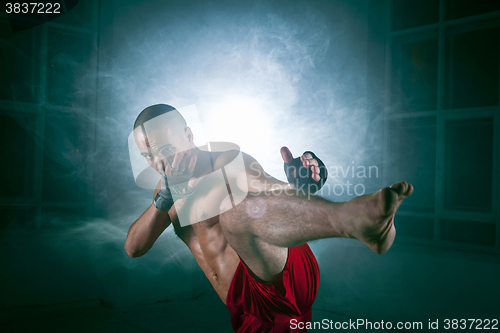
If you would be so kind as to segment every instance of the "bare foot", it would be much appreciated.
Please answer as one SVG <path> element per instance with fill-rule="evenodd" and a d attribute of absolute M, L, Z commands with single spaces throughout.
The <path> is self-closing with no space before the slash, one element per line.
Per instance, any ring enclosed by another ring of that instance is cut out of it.
<path fill-rule="evenodd" d="M 345 207 L 347 213 L 351 218 L 345 220 L 349 222 L 345 229 L 350 238 L 354 238 L 359 240 L 365 244 L 376 253 L 381 254 L 387 252 L 392 245 L 396 234 L 396 230 L 394 226 L 394 216 L 398 208 L 402 201 L 413 193 L 413 186 L 403 181 L 374 193 L 355 198 L 346 203 Z"/>

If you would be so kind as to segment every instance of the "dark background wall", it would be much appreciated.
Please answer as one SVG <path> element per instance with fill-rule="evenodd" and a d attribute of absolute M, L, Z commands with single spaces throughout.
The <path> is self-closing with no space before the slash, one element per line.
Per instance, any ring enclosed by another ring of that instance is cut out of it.
<path fill-rule="evenodd" d="M 126 1 L 81 1 L 72 11 L 49 23 L 16 33 L 11 32 L 6 15 L 1 16 L 1 63 L 2 173 L 0 249 L 4 255 L 1 280 L 0 308 L 7 309 L 96 300 L 113 307 L 195 297 L 201 293 L 215 293 L 187 249 L 168 228 L 146 256 L 131 260 L 122 249 L 129 225 L 151 204 L 152 192 L 135 186 L 128 154 L 127 139 L 136 115 L 149 104 L 168 103 L 180 108 L 195 104 L 204 131 L 197 137 L 239 143 L 242 149 L 257 158 L 273 176 L 285 180 L 278 148 L 286 144 L 296 154 L 313 149 L 331 170 L 327 190 L 321 194 L 334 201 L 346 201 L 358 194 L 368 193 L 403 179 L 415 184 L 415 192 L 396 215 L 397 241 L 389 253 L 379 257 L 355 241 L 336 239 L 311 243 L 321 268 L 321 284 L 315 308 L 373 320 L 422 320 L 441 318 L 491 318 L 497 314 L 500 233 L 499 216 L 499 55 L 500 7 L 485 2 L 413 1 L 400 2 L 355 0 L 274 2 L 196 1 Z M 364 177 L 357 172 L 363 168 L 376 171 Z"/>

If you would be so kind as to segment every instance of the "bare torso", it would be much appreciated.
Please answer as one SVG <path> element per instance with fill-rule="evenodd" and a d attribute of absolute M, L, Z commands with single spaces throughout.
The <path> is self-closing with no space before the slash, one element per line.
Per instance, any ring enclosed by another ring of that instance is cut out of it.
<path fill-rule="evenodd" d="M 194 256 L 198 264 L 205 274 L 224 303 L 226 302 L 227 295 L 233 276 L 240 261 L 239 257 L 229 244 L 224 235 L 219 222 L 219 215 L 205 219 L 203 214 L 206 214 L 207 206 L 217 207 L 225 196 L 227 196 L 227 189 L 224 183 L 220 186 L 216 186 L 207 191 L 201 193 L 197 193 L 188 198 L 190 201 L 190 209 L 193 213 L 193 220 L 200 221 L 183 227 L 180 226 L 179 221 L 176 217 L 176 212 L 171 210 L 172 223 L 178 236 L 188 247 Z M 207 159 L 197 164 L 198 174 L 205 175 L 213 171 L 211 163 L 206 163 Z M 213 153 L 214 160 L 221 155 Z M 180 205 L 176 204 L 173 210 Z"/>
<path fill-rule="evenodd" d="M 225 304 L 228 291 L 235 271 L 240 260 L 237 254 L 228 243 L 222 231 L 218 219 L 218 215 L 208 220 L 188 226 L 182 228 L 178 233 L 181 239 L 188 247 L 193 254 L 198 264 L 203 271 L 222 300 Z"/>

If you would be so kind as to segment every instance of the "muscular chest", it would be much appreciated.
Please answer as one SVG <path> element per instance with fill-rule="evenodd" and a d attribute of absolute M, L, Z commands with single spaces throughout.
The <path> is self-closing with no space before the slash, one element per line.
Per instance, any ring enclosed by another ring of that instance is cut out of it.
<path fill-rule="evenodd" d="M 182 227 L 177 223 L 173 224 L 176 230 L 176 233 L 179 237 L 191 250 L 196 257 L 203 256 L 206 261 L 213 261 L 219 256 L 223 254 L 228 244 L 226 239 L 220 226 L 218 216 L 213 217 L 187 226 Z"/>

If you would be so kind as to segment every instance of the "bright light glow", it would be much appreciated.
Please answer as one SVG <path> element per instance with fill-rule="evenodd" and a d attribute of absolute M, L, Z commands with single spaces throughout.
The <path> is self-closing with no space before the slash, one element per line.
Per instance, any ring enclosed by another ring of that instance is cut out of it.
<path fill-rule="evenodd" d="M 213 106 L 206 121 L 207 126 L 206 130 L 209 141 L 222 141 L 231 142 L 239 145 L 242 151 L 252 154 L 256 154 L 269 144 L 274 128 L 274 121 L 271 113 L 259 99 L 245 96 L 234 95 Z"/>

